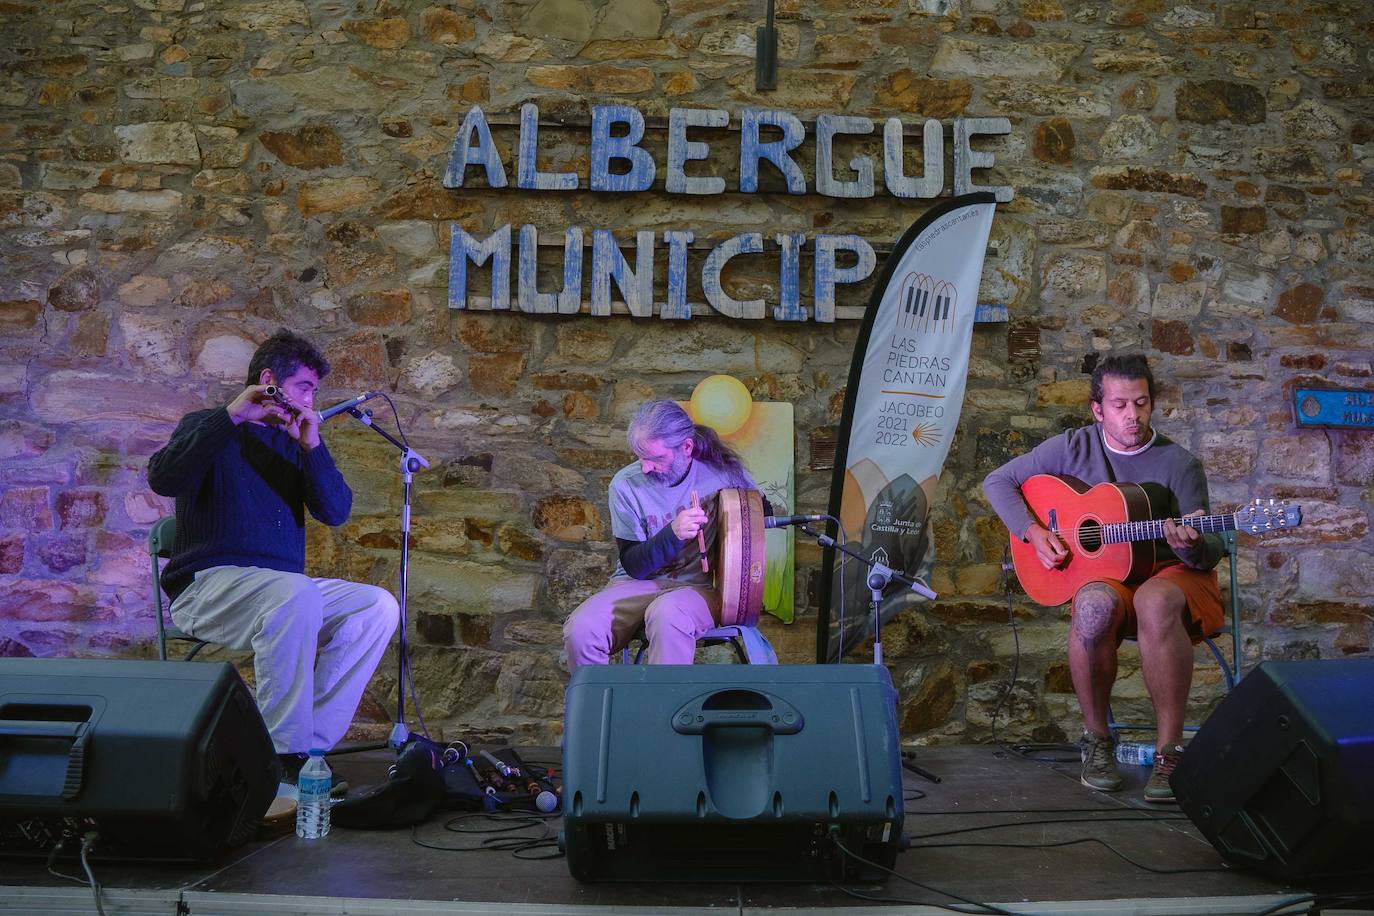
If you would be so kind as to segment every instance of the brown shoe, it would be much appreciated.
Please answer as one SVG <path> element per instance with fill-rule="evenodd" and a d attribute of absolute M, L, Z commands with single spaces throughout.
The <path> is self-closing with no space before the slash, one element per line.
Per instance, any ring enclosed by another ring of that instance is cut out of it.
<path fill-rule="evenodd" d="M 1184 746 L 1176 745 L 1170 748 L 1157 750 L 1154 760 L 1153 771 L 1145 786 L 1143 794 L 1144 800 L 1151 803 L 1168 804 L 1177 802 L 1169 779 L 1184 754 Z"/>
<path fill-rule="evenodd" d="M 1124 782 L 1118 771 L 1115 756 L 1115 739 L 1110 736 L 1102 736 L 1085 730 L 1079 742 L 1080 752 L 1083 765 L 1080 780 L 1082 784 L 1097 791 L 1112 792 L 1120 790 Z"/>

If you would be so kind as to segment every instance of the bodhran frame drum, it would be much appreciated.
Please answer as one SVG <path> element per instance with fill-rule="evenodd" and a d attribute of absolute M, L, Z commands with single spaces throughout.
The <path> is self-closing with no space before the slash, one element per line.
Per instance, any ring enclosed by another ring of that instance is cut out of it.
<path fill-rule="evenodd" d="M 714 568 L 716 586 L 721 598 L 721 625 L 756 626 L 763 609 L 764 581 L 766 572 L 764 514 L 762 496 L 756 489 L 726 488 L 717 493 L 717 549 Z"/>

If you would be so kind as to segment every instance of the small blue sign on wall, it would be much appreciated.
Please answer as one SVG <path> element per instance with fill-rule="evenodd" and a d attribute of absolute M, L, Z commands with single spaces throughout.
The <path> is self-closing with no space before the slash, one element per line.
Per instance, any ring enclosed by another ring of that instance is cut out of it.
<path fill-rule="evenodd" d="M 1319 389 L 1299 388 L 1294 390 L 1294 413 L 1299 427 L 1331 427 L 1374 430 L 1374 390 L 1340 389 Z"/>

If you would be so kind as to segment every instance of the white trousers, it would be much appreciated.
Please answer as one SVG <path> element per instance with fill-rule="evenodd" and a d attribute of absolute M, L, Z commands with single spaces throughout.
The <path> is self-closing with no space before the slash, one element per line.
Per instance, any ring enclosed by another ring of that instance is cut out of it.
<path fill-rule="evenodd" d="M 363 692 L 398 622 L 398 601 L 386 590 L 375 586 L 253 567 L 222 566 L 200 571 L 170 607 L 173 620 L 180 629 L 203 640 L 254 653 L 257 702 L 278 753 L 303 753 L 313 748 L 330 749 L 347 731 Z"/>

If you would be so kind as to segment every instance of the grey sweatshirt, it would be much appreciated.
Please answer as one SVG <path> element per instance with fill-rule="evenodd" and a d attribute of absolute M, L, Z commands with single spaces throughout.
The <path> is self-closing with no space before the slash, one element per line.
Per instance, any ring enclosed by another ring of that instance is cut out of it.
<path fill-rule="evenodd" d="M 1200 462 L 1188 450 L 1157 432 L 1150 446 L 1129 455 L 1108 450 L 1098 423 L 1093 423 L 1048 439 L 1026 454 L 1014 458 L 988 475 L 982 483 L 985 495 L 1010 532 L 1022 538 L 1034 520 L 1020 492 L 1021 485 L 1034 474 L 1049 474 L 1074 477 L 1090 485 L 1106 482 L 1127 482 L 1139 484 L 1146 490 L 1158 517 L 1179 517 L 1199 509 L 1210 513 L 1206 478 Z M 1155 541 L 1157 563 L 1177 559 L 1190 567 L 1204 570 L 1214 568 L 1224 551 L 1217 535 L 1205 535 L 1195 548 L 1176 554 L 1163 539 Z"/>

